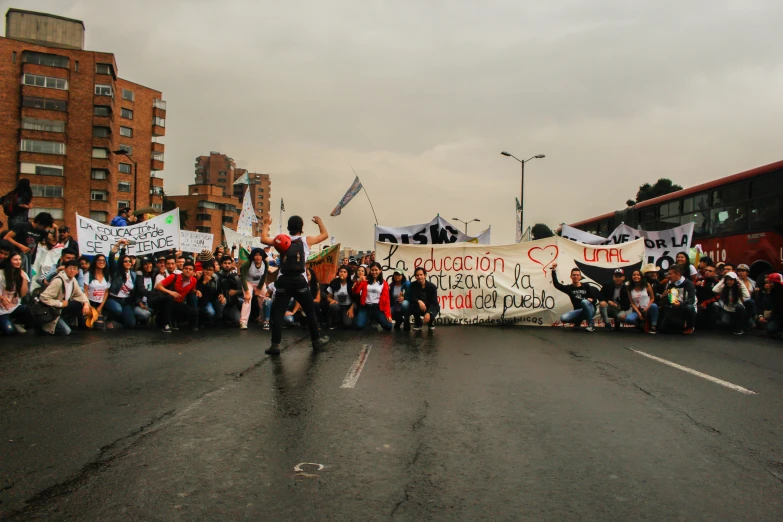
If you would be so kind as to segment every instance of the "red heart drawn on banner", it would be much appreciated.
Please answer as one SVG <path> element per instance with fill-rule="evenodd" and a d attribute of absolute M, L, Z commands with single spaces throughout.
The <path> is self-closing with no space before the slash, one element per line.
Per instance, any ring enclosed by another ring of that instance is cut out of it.
<path fill-rule="evenodd" d="M 544 270 L 558 258 L 559 250 L 556 245 L 549 245 L 545 247 L 534 247 L 529 250 L 528 256 L 532 261 L 541 265 Z"/>

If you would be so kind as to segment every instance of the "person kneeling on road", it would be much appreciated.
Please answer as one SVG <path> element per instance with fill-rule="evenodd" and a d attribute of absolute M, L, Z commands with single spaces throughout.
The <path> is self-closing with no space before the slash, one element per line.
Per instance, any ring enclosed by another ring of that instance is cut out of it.
<path fill-rule="evenodd" d="M 631 301 L 627 285 L 625 283 L 625 276 L 624 271 L 620 268 L 616 268 L 613 273 L 613 284 L 604 286 L 600 292 L 599 310 L 607 331 L 612 329 L 609 318 L 614 318 L 614 329 L 619 331 L 621 322 L 625 322 L 628 315 L 631 311 Z"/>
<path fill-rule="evenodd" d="M 565 324 L 572 323 L 578 328 L 582 321 L 587 321 L 588 325 L 585 331 L 594 332 L 595 303 L 598 299 L 598 292 L 592 286 L 581 283 L 582 276 L 581 271 L 577 268 L 572 269 L 570 275 L 572 284 L 568 285 L 563 285 L 558 281 L 556 271 L 557 263 L 553 263 L 551 266 L 552 277 L 555 288 L 568 295 L 571 300 L 574 310 L 561 315 L 560 322 Z"/>
<path fill-rule="evenodd" d="M 244 292 L 243 283 L 240 276 L 236 272 L 234 264 L 234 260 L 231 256 L 225 255 L 220 261 L 221 269 L 217 276 L 219 294 L 225 299 L 220 302 L 215 304 L 217 320 L 227 322 L 234 326 L 240 326 L 241 310 L 244 300 Z"/>
<path fill-rule="evenodd" d="M 693 334 L 696 315 L 696 294 L 693 282 L 683 276 L 683 269 L 681 265 L 675 264 L 668 269 L 668 282 L 661 296 L 661 317 L 659 321 L 659 330 L 663 332 L 680 329 L 684 327 L 683 334 L 688 335 Z"/>
<path fill-rule="evenodd" d="M 187 304 L 186 299 L 188 294 L 196 287 L 195 266 L 192 261 L 186 261 L 180 274 L 170 274 L 154 287 L 165 295 L 161 305 L 162 327 L 163 333 L 168 333 L 177 328 L 172 328 L 172 319 L 187 318 L 193 330 L 198 330 L 198 309 Z"/>
<path fill-rule="evenodd" d="M 61 308 L 61 313 L 59 317 L 40 326 L 42 330 L 50 334 L 69 335 L 72 331 L 67 321 L 86 315 L 90 312 L 90 303 L 75 279 L 79 271 L 79 262 L 73 259 L 65 264 L 64 270 L 54 277 L 51 283 L 40 295 L 40 302 L 48 306 Z"/>
<path fill-rule="evenodd" d="M 742 281 L 738 280 L 738 276 L 733 272 L 729 272 L 723 278 L 713 289 L 713 292 L 720 295 L 722 304 L 721 314 L 718 320 L 718 325 L 730 327 L 735 335 L 742 335 L 747 322 L 746 317 L 746 309 L 743 303 L 747 301 L 750 295 L 746 286 Z"/>
<path fill-rule="evenodd" d="M 388 331 L 393 328 L 388 286 L 383 277 L 380 264 L 374 262 L 369 268 L 369 276 L 365 279 L 363 275 L 353 286 L 352 293 L 358 297 L 359 303 L 358 311 L 355 322 L 355 326 L 358 330 L 362 330 L 369 320 L 375 320 L 383 329 Z"/>
<path fill-rule="evenodd" d="M 414 281 L 410 285 L 407 294 L 406 299 L 410 304 L 408 311 L 408 315 L 403 320 L 404 324 L 402 328 L 406 331 L 410 329 L 410 315 L 414 316 L 414 331 L 418 331 L 422 329 L 422 324 L 427 324 L 431 332 L 435 327 L 435 320 L 440 310 L 437 292 L 437 286 L 426 279 L 426 270 L 422 267 L 417 267 L 414 272 Z"/>

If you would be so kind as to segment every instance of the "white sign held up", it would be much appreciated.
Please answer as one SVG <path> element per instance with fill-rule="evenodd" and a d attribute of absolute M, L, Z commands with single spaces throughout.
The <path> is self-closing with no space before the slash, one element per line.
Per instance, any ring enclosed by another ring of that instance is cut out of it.
<path fill-rule="evenodd" d="M 112 246 L 116 244 L 119 239 L 127 239 L 132 243 L 127 246 L 127 254 L 135 256 L 142 256 L 169 249 L 179 249 L 180 245 L 179 214 L 178 208 L 143 222 L 123 227 L 114 227 L 84 217 L 77 214 L 76 218 L 79 249 L 81 254 L 90 256 L 98 254 L 109 255 Z"/>
<path fill-rule="evenodd" d="M 210 233 L 203 233 L 184 230 L 180 230 L 180 249 L 184 252 L 199 253 L 203 250 L 212 250 L 214 235 Z"/>

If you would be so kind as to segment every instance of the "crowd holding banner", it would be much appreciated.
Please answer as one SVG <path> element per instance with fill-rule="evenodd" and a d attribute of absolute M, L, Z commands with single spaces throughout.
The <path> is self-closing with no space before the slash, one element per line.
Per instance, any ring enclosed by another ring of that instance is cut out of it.
<path fill-rule="evenodd" d="M 583 324 L 592 332 L 594 319 L 600 315 L 606 328 L 628 322 L 656 333 L 657 310 L 688 334 L 696 324 L 711 326 L 727 323 L 737 335 L 759 324 L 775 334 L 780 330 L 783 283 L 781 274 L 765 274 L 757 281 L 749 280 L 747 265 L 715 264 L 707 257 L 692 256 L 693 223 L 662 231 L 640 231 L 622 224 L 605 238 L 563 225 L 562 236 L 508 245 L 490 245 L 491 227 L 472 237 L 439 216 L 429 223 L 398 227 L 374 226 L 375 252 L 359 260 L 339 259 L 340 243 L 322 249 L 304 250 L 304 268 L 318 318 L 324 326 L 363 326 L 374 319 L 385 329 L 415 324 L 492 324 L 554 326 L 566 323 Z M 140 222 L 126 219 L 127 209 L 112 221 L 125 226 L 111 226 L 77 215 L 76 242 L 61 227 L 59 240 L 50 215 L 41 212 L 33 222 L 18 221 L 0 245 L 0 326 L 4 334 L 25 328 L 8 320 L 21 314 L 22 287 L 11 289 L 9 281 L 30 280 L 29 289 L 47 292 L 51 283 L 77 281 L 86 307 L 90 303 L 100 316 L 106 296 L 117 321 L 135 326 L 137 318 L 150 319 L 161 305 L 166 312 L 188 308 L 191 320 L 227 319 L 245 329 L 252 309 L 258 322 L 268 328 L 279 262 L 271 244 L 284 253 L 291 241 L 284 233 L 273 241 L 253 236 L 253 224 L 258 222 L 248 192 L 236 231 L 223 227 L 225 242 L 212 251 L 214 235 L 180 229 L 178 208 Z M 363 188 L 358 176 L 332 214 L 337 214 Z M 303 313 L 293 303 L 284 320 L 290 324 Z M 318 244 L 329 237 L 321 219 L 314 219 L 320 229 Z M 181 285 L 190 272 L 198 281 L 189 289 Z M 74 276 L 63 276 L 73 266 L 79 267 Z"/>

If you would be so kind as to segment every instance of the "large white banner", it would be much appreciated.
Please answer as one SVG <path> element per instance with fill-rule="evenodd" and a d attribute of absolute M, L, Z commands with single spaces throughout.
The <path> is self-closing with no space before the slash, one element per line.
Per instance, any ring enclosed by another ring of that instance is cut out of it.
<path fill-rule="evenodd" d="M 226 227 L 223 227 L 223 232 L 226 238 L 226 243 L 229 248 L 240 245 L 244 247 L 249 251 L 256 247 L 262 248 L 266 246 L 261 242 L 260 238 L 246 235 L 240 234 Z"/>
<path fill-rule="evenodd" d="M 556 262 L 559 281 L 565 285 L 571 284 L 570 273 L 572 268 L 579 268 L 584 276 L 583 283 L 597 287 L 611 282 L 614 269 L 622 268 L 630 279 L 632 270 L 640 268 L 643 260 L 644 242 L 639 240 L 613 246 L 597 246 L 580 244 L 560 237 L 553 237 L 514 245 L 486 246 L 465 243 L 458 245 L 421 246 L 376 242 L 376 257 L 389 278 L 393 269 L 401 269 L 410 280 L 413 276 L 414 270 L 418 265 L 427 270 L 427 279 L 437 286 L 441 310 L 438 324 L 523 324 L 547 326 L 558 325 L 560 315 L 573 309 L 569 296 L 554 288 L 550 266 Z"/>
<path fill-rule="evenodd" d="M 180 249 L 184 252 L 199 253 L 203 250 L 213 251 L 213 247 L 214 235 L 210 233 L 203 233 L 184 230 L 180 230 Z"/>
<path fill-rule="evenodd" d="M 180 243 L 179 209 L 175 209 L 143 222 L 123 227 L 113 227 L 76 214 L 78 244 L 81 254 L 89 256 L 99 254 L 109 255 L 111 248 L 120 239 L 127 239 L 132 242 L 127 248 L 127 254 L 135 256 L 142 256 L 165 250 L 179 249 Z"/>
<path fill-rule="evenodd" d="M 670 229 L 661 231 L 646 231 L 638 230 L 624 224 L 617 227 L 607 239 L 566 225 L 562 225 L 562 237 L 585 244 L 598 245 L 617 245 L 643 238 L 645 245 L 645 263 L 652 263 L 665 270 L 674 263 L 678 252 L 689 252 L 693 238 L 694 222 Z"/>
<path fill-rule="evenodd" d="M 406 244 L 445 244 L 461 242 L 468 242 L 488 245 L 490 241 L 491 226 L 476 236 L 467 236 L 457 227 L 440 217 L 436 217 L 431 223 L 401 227 L 375 226 L 375 241 Z"/>

